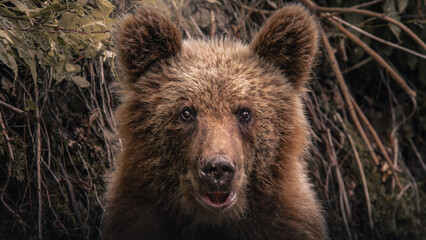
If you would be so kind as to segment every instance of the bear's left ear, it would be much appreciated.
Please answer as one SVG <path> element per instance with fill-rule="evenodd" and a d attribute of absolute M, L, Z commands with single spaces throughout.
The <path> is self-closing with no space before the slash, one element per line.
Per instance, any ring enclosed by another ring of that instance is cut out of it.
<path fill-rule="evenodd" d="M 124 17 L 120 23 L 116 37 L 116 43 L 118 51 L 118 55 L 119 65 L 121 69 L 125 74 L 127 82 L 131 83 L 137 81 L 142 74 L 152 65 L 159 60 L 169 58 L 177 54 L 180 50 L 182 45 L 181 34 L 175 25 L 166 17 L 154 9 L 149 7 L 141 7 L 133 14 L 129 14 Z"/>
<path fill-rule="evenodd" d="M 318 39 L 319 39 L 317 26 L 315 21 L 309 12 L 302 6 L 298 4 L 290 4 L 275 13 L 260 30 L 252 42 L 251 47 L 257 55 L 275 64 L 294 85 L 297 90 L 303 87 L 309 78 L 309 76 L 318 47 Z"/>

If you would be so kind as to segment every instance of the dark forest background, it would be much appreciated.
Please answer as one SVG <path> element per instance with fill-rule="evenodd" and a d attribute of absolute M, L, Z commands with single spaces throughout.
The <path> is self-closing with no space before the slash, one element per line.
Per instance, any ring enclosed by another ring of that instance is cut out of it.
<path fill-rule="evenodd" d="M 106 175 L 112 168 L 121 144 L 116 135 L 116 125 L 113 115 L 118 102 L 116 93 L 121 79 L 116 67 L 116 57 L 112 37 L 115 24 L 121 15 L 139 4 L 152 4 L 175 21 L 186 37 L 209 37 L 225 35 L 248 42 L 267 18 L 277 9 L 285 5 L 285 1 L 259 0 L 146 0 L 142 1 L 96 0 L 7 0 L 0 3 L 0 239 L 101 239 L 99 228 L 103 212 Z M 426 166 L 424 158 L 426 149 L 426 1 L 422 0 L 301 0 L 318 19 L 322 35 L 321 53 L 309 91 L 305 96 L 306 110 L 313 127 L 314 144 L 311 151 L 310 174 L 323 205 L 332 239 L 426 239 Z"/>

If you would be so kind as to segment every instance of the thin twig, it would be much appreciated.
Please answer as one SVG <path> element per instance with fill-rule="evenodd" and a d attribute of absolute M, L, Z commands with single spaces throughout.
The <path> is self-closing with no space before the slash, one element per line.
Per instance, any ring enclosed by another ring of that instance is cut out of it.
<path fill-rule="evenodd" d="M 8 147 L 9 155 L 9 160 L 7 170 L 7 177 L 2 187 L 2 191 L 0 196 L 3 201 L 3 198 L 10 179 L 12 167 L 12 162 L 14 162 L 15 158 L 14 159 L 13 149 L 10 142 L 11 142 L 11 140 L 7 132 L 6 126 L 3 120 L 2 112 L 0 110 L 0 122 L 2 129 L 2 133 L 6 141 Z"/>
<path fill-rule="evenodd" d="M 0 15 L 2 17 L 20 20 L 28 21 L 32 23 L 32 24 L 39 25 L 45 27 L 55 29 L 60 31 L 57 31 L 45 30 L 50 33 L 58 33 L 63 32 L 68 33 L 87 34 L 96 34 L 109 33 L 110 31 L 111 30 L 107 30 L 95 31 L 87 32 L 71 29 L 67 29 L 60 26 L 55 25 L 43 24 L 37 21 L 29 19 L 23 17 L 11 16 Z M 18 29 L 21 31 L 35 31 L 35 29 L 23 28 Z"/>
<path fill-rule="evenodd" d="M 423 40 L 419 37 L 406 26 L 403 23 L 385 15 L 385 14 L 375 12 L 367 10 L 354 8 L 337 8 L 325 7 L 321 7 L 317 5 L 310 0 L 300 0 L 305 3 L 308 7 L 317 12 L 326 12 L 331 13 L 329 12 L 346 13 L 353 13 L 365 15 L 377 18 L 386 21 L 395 25 L 399 27 L 417 43 L 425 50 L 426 50 L 426 44 L 422 41 Z"/>
<path fill-rule="evenodd" d="M 411 98 L 416 96 L 416 92 L 410 88 L 403 78 L 381 57 L 364 42 L 357 37 L 346 29 L 340 24 L 334 20 L 330 18 L 327 19 L 351 40 L 357 44 L 359 46 L 378 62 L 380 65 L 384 67 L 397 82 Z"/>
<path fill-rule="evenodd" d="M 41 167 L 41 144 L 42 146 L 41 139 L 41 126 L 40 122 L 41 116 L 39 102 L 39 93 L 37 80 L 34 80 L 34 91 L 35 95 L 36 113 L 36 155 L 37 177 L 37 184 L 38 206 L 38 237 L 40 240 L 43 239 L 42 228 L 42 218 L 43 212 L 42 195 L 41 180 L 42 182 Z"/>
<path fill-rule="evenodd" d="M 398 142 L 398 138 L 394 138 L 392 139 L 393 141 L 393 147 L 394 145 L 393 149 L 394 151 L 393 158 L 393 165 L 395 169 L 398 169 L 398 155 L 399 151 Z"/>
<path fill-rule="evenodd" d="M 82 55 L 72 62 L 75 64 L 81 61 L 85 58 L 85 52 L 83 52 Z"/>
<path fill-rule="evenodd" d="M 58 215 L 54 210 L 54 206 L 53 206 L 49 196 L 50 196 L 50 194 L 47 187 L 45 187 L 46 189 L 47 203 L 48 201 L 49 208 L 54 216 L 56 220 L 57 224 L 59 224 L 63 232 L 64 231 L 68 236 L 69 234 L 65 226 L 60 219 Z M 46 164 L 43 160 L 43 165 L 44 163 L 46 167 Z M 52 175 L 54 176 L 53 172 Z"/>
<path fill-rule="evenodd" d="M 12 110 L 21 114 L 28 115 L 28 113 L 11 105 L 1 100 L 0 101 L 0 105 L 4 106 Z"/>
<path fill-rule="evenodd" d="M 211 18 L 211 26 L 210 37 L 214 37 L 215 33 L 216 33 L 215 12 L 214 10 L 210 10 Z"/>
<path fill-rule="evenodd" d="M 5 179 L 1 189 L 0 199 L 3 204 L 18 220 L 24 227 L 27 227 L 27 224 L 23 221 L 22 217 L 18 214 L 18 212 L 14 210 L 8 205 L 4 199 L 4 196 L 9 183 L 12 171 L 12 162 L 14 162 L 15 158 L 14 159 L 13 149 L 11 145 L 11 140 L 7 132 L 6 125 L 3 119 L 2 112 L 1 110 L 0 113 L 0 123 L 2 130 L 3 136 L 4 136 L 7 143 L 9 154 L 9 161 L 7 165 L 7 175 L 6 179 Z"/>
<path fill-rule="evenodd" d="M 356 127 L 360 133 L 366 144 L 373 159 L 375 165 L 379 165 L 379 162 L 369 141 L 358 119 L 352 104 L 350 96 L 349 90 L 345 82 L 336 58 L 334 54 L 333 50 L 323 29 L 320 27 L 320 31 L 324 46 L 331 66 L 341 90 L 342 90 L 343 95 L 348 107 L 349 112 L 354 122 Z"/>
<path fill-rule="evenodd" d="M 244 19 L 238 21 L 238 22 L 237 26 L 233 29 L 235 35 L 242 27 L 244 30 L 244 26 L 246 25 L 247 20 L 251 15 L 253 13 L 253 9 L 249 8 L 251 9 L 248 9 L 247 13 L 245 14 Z"/>
<path fill-rule="evenodd" d="M 361 67 L 372 60 L 372 57 L 369 57 L 365 59 L 350 67 L 343 70 L 342 71 L 343 74 L 346 74 L 352 71 Z"/>
<path fill-rule="evenodd" d="M 320 29 L 321 37 L 331 66 L 336 77 L 338 83 L 341 89 L 346 102 L 348 106 L 349 112 L 354 123 L 358 131 L 361 135 L 372 157 L 375 164 L 379 166 L 379 162 L 376 156 L 369 140 L 366 134 L 359 121 L 353 106 L 350 93 L 338 64 L 332 48 L 324 31 L 321 27 Z M 394 168 L 393 169 L 392 164 L 390 167 L 400 189 L 402 189 L 402 185 L 400 183 Z"/>
<path fill-rule="evenodd" d="M 193 24 L 193 25 L 197 31 L 200 36 L 203 36 L 204 35 L 202 31 L 192 16 L 190 16 L 190 19 Z"/>
<path fill-rule="evenodd" d="M 375 36 L 353 25 L 337 17 L 332 16 L 333 19 L 355 30 L 375 40 L 385 44 L 393 47 L 411 54 L 421 58 L 426 59 L 426 55 L 419 53 L 409 49 L 393 43 L 385 40 L 381 38 Z"/>
<path fill-rule="evenodd" d="M 101 97 L 102 102 L 101 103 L 106 122 L 108 122 L 109 126 L 113 129 L 114 129 L 114 127 L 111 122 L 112 117 L 114 116 L 109 117 L 109 112 L 107 109 L 108 105 L 105 101 L 106 97 L 105 97 L 103 85 L 105 85 L 106 84 L 103 66 L 102 57 L 103 56 L 99 56 L 99 68 L 97 67 L 96 69 L 101 72 L 98 73 L 98 77 L 100 77 L 99 86 Z M 112 167 L 113 162 L 112 157 L 113 154 L 111 153 L 110 140 L 107 136 L 105 129 L 106 126 L 102 125 L 100 125 L 104 136 L 104 139 L 108 157 L 108 161 Z M 94 82 L 94 78 L 92 82 L 95 86 L 96 82 L 95 80 Z M 86 106 L 90 109 L 89 105 Z M 106 88 L 105 91 L 109 91 Z M 102 115 L 102 112 L 99 113 Z"/>
<path fill-rule="evenodd" d="M 367 206 L 368 215 L 369 217 L 370 229 L 374 229 L 374 225 L 372 217 L 372 211 L 370 198 L 368 188 L 366 179 L 362 164 L 357 150 L 353 140 L 351 136 L 348 133 L 348 138 L 355 156 L 359 169 L 363 185 L 365 195 Z"/>
<path fill-rule="evenodd" d="M 383 1 L 384 0 L 375 0 L 368 2 L 359 4 L 357 5 L 352 6 L 351 8 L 361 8 L 373 5 Z"/>
<path fill-rule="evenodd" d="M 115 121 L 111 104 L 111 100 L 109 91 L 110 91 L 105 80 L 105 76 L 103 64 L 102 59 L 101 55 L 99 58 L 99 67 L 95 68 L 98 70 L 98 75 L 100 76 L 101 80 L 99 83 L 100 92 L 101 92 L 102 105 L 105 116 L 105 118 L 113 132 L 117 132 L 116 128 L 117 129 Z M 114 158 L 114 154 L 112 154 L 112 150 L 110 138 L 106 133 L 105 129 L 103 127 L 102 130 L 104 133 L 104 137 L 106 145 L 110 166 L 112 166 L 114 161 L 113 158 Z M 119 144 L 121 144 L 121 140 L 119 140 Z"/>
<path fill-rule="evenodd" d="M 384 146 L 377 133 L 367 118 L 358 105 L 353 98 L 352 96 L 351 98 L 352 102 L 357 113 L 373 137 L 379 148 L 381 153 L 384 157 L 386 161 L 390 166 L 392 168 L 396 170 L 397 170 L 396 166 L 392 162 Z M 394 149 L 394 154 L 397 155 L 397 149 Z"/>
<path fill-rule="evenodd" d="M 60 161 L 58 161 L 60 168 L 61 173 L 62 173 L 65 184 L 69 202 L 70 202 L 70 205 L 74 211 L 76 215 L 77 220 L 82 227 L 84 226 L 79 209 L 77 203 L 73 189 L 72 185 L 69 179 L 70 179 L 64 166 L 61 159 L 57 159 Z M 70 158 L 71 160 L 71 156 L 69 156 Z"/>
<path fill-rule="evenodd" d="M 269 15 L 274 13 L 275 11 L 276 10 L 271 10 L 261 9 L 254 7 L 252 7 L 245 5 L 242 1 L 240 5 L 244 8 L 254 12 L 265 13 Z M 257 1 L 260 3 L 261 3 L 261 1 Z M 256 5 L 258 5 L 257 3 Z"/>
<path fill-rule="evenodd" d="M 413 184 L 407 184 L 396 197 L 397 200 L 399 201 L 403 195 L 412 185 Z"/>
<path fill-rule="evenodd" d="M 389 101 L 390 105 L 392 101 L 396 103 L 399 107 L 401 114 L 402 120 L 396 123 L 396 114 L 393 109 L 394 108 L 391 108 L 392 118 L 393 123 L 392 126 L 393 126 L 391 131 L 390 136 L 391 141 L 393 141 L 392 139 L 396 138 L 396 134 L 400 127 L 413 117 L 416 112 L 417 106 L 417 102 L 414 96 L 410 98 L 413 106 L 410 113 L 407 115 L 400 109 L 403 109 L 401 105 L 399 104 L 398 100 L 395 95 L 394 95 L 388 82 L 384 81 L 386 87 L 388 91 Z M 382 71 L 380 71 L 380 73 L 382 77 L 383 80 L 384 78 Z"/>
<path fill-rule="evenodd" d="M 426 171 L 426 165 L 421 154 L 419 152 L 417 148 L 411 138 L 412 137 L 407 137 L 408 140 L 412 148 L 420 163 L 424 171 Z"/>
<path fill-rule="evenodd" d="M 351 233 L 348 221 L 349 220 L 351 219 L 351 214 L 349 201 L 347 195 L 346 189 L 342 174 L 341 173 L 337 159 L 337 156 L 335 152 L 331 136 L 330 129 L 327 129 L 327 137 L 329 144 L 327 144 L 331 162 L 335 168 L 339 189 L 340 201 L 342 214 L 349 237 L 352 239 L 352 233 Z"/>

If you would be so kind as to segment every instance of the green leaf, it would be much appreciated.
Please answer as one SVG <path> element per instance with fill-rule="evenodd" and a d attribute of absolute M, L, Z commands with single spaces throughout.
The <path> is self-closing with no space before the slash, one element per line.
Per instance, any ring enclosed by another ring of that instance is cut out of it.
<path fill-rule="evenodd" d="M 418 60 L 416 56 L 409 54 L 405 54 L 407 59 L 407 64 L 409 67 L 412 72 L 415 68 L 418 62 Z"/>
<path fill-rule="evenodd" d="M 76 24 L 76 18 L 77 16 L 75 14 L 67 12 L 62 15 L 58 23 L 58 25 L 64 28 L 69 29 L 75 29 L 79 27 Z"/>
<path fill-rule="evenodd" d="M 9 41 L 9 42 L 13 44 L 13 41 L 12 40 L 7 33 L 8 32 L 6 32 L 2 30 L 0 30 L 0 37 L 2 37 Z"/>
<path fill-rule="evenodd" d="M 78 5 L 81 5 L 79 6 L 83 7 L 87 4 L 88 0 L 79 0 L 77 1 Z"/>
<path fill-rule="evenodd" d="M 76 70 L 76 69 L 75 65 L 74 65 L 70 63 L 66 63 L 65 68 L 66 71 L 68 72 L 72 72 Z"/>
<path fill-rule="evenodd" d="M 14 78 L 17 79 L 18 75 L 18 67 L 14 57 L 8 53 L 6 49 L 4 48 L 3 44 L 0 44 L 0 61 L 2 62 L 9 68 L 14 72 Z"/>
<path fill-rule="evenodd" d="M 397 11 L 396 12 L 396 7 L 394 1 L 392 0 L 387 0 L 384 5 L 383 8 L 383 9 L 387 14 L 388 12 L 388 16 L 398 21 L 400 21 L 400 17 Z M 389 23 L 388 22 L 388 26 L 392 32 L 396 37 L 399 40 L 397 41 L 401 41 L 400 38 L 401 29 L 397 26 L 393 24 Z"/>
<path fill-rule="evenodd" d="M 53 52 L 49 52 L 47 61 L 49 62 L 49 65 L 53 67 L 53 77 L 57 82 L 61 82 L 65 77 L 64 68 L 69 59 L 68 56 L 66 56 L 62 54 L 55 51 Z"/>
<path fill-rule="evenodd" d="M 353 51 L 354 52 L 353 59 L 354 61 L 358 61 L 359 60 L 363 57 L 365 53 L 363 49 L 359 47 L 355 47 Z"/>
<path fill-rule="evenodd" d="M 87 49 L 85 52 L 85 56 L 88 58 L 92 58 L 96 56 L 97 54 L 97 52 L 93 49 L 94 47 L 93 45 L 92 47 Z"/>
<path fill-rule="evenodd" d="M 109 1 L 105 0 L 97 0 L 96 3 L 99 8 L 106 18 L 107 17 L 108 17 L 112 11 L 113 11 L 115 7 Z"/>
<path fill-rule="evenodd" d="M 27 106 L 24 108 L 25 111 L 36 110 L 36 105 L 32 100 L 28 98 L 27 100 L 26 98 L 26 102 L 25 100 Z"/>
<path fill-rule="evenodd" d="M 19 55 L 27 65 L 30 69 L 30 71 L 34 81 L 38 80 L 37 79 L 37 73 L 35 56 L 35 52 L 33 49 L 29 48 L 25 48 L 24 49 L 25 45 L 21 45 L 21 47 L 17 47 L 17 48 Z"/>
<path fill-rule="evenodd" d="M 90 11 L 90 15 L 97 20 L 98 25 L 103 26 L 103 29 L 98 29 L 101 30 L 112 29 L 114 24 L 116 20 L 115 19 L 111 19 L 108 15 L 102 12 L 101 10 L 97 9 L 93 9 Z"/>
<path fill-rule="evenodd" d="M 79 0 L 77 1 L 78 5 L 79 5 L 83 7 L 86 6 L 86 5 L 89 0 Z"/>
<path fill-rule="evenodd" d="M 21 11 L 25 13 L 26 13 L 27 16 L 29 16 L 29 9 L 25 4 L 18 0 L 10 0 L 10 2 L 11 2 Z"/>
<path fill-rule="evenodd" d="M 393 34 L 395 35 L 399 42 L 400 40 L 401 42 L 400 37 L 401 29 L 397 26 L 393 24 L 391 24 L 389 23 L 388 25 Z"/>
<path fill-rule="evenodd" d="M 406 8 L 408 4 L 409 0 L 399 0 L 397 1 L 398 7 L 398 9 L 400 13 L 404 11 Z"/>
<path fill-rule="evenodd" d="M 86 88 L 90 86 L 90 83 L 84 78 L 80 76 L 75 76 L 71 77 L 71 80 L 78 86 L 82 88 Z"/>
<path fill-rule="evenodd" d="M 62 6 L 58 3 L 52 3 L 50 5 L 38 10 L 31 13 L 31 17 L 41 16 L 47 14 L 45 15 L 49 15 L 55 12 L 59 12 L 61 10 Z"/>

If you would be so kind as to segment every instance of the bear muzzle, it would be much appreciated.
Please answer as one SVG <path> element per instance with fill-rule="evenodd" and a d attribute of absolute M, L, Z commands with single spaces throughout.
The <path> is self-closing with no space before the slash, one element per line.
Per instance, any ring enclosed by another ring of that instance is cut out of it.
<path fill-rule="evenodd" d="M 210 158 L 205 159 L 203 156 L 199 158 L 198 174 L 200 178 L 202 185 L 203 190 L 198 192 L 198 197 L 201 201 L 204 204 L 210 208 L 217 210 L 223 209 L 231 205 L 235 201 L 236 197 L 236 193 L 232 189 L 232 183 L 234 176 L 236 172 L 236 168 L 235 164 L 229 161 L 223 156 L 215 156 Z"/>

